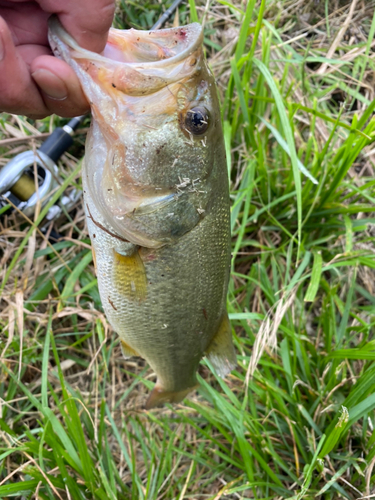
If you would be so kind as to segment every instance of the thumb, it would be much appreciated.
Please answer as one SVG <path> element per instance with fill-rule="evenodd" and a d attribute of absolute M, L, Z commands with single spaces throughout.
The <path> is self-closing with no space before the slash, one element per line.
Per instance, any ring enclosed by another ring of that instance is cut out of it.
<path fill-rule="evenodd" d="M 112 23 L 115 9 L 115 4 L 114 0 L 67 0 L 63 2 L 60 0 L 37 0 L 42 9 L 48 12 L 57 14 L 63 26 L 66 30 L 77 42 L 83 48 L 96 52 L 102 52 L 107 41 L 108 31 Z"/>

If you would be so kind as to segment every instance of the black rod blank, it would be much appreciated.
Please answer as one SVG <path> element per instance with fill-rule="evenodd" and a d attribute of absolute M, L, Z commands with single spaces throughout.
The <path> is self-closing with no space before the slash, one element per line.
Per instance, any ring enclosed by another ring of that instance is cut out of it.
<path fill-rule="evenodd" d="M 162 15 L 157 21 L 151 28 L 151 30 L 156 30 L 162 27 L 170 17 L 184 0 L 175 0 L 172 4 Z"/>

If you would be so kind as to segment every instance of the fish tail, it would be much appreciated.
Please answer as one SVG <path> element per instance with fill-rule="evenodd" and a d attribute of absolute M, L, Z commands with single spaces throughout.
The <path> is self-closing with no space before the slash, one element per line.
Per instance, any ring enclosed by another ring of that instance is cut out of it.
<path fill-rule="evenodd" d="M 156 384 L 154 388 L 150 394 L 145 406 L 145 409 L 148 410 L 160 406 L 165 403 L 178 403 L 182 401 L 188 394 L 199 386 L 199 384 L 197 384 L 181 391 L 167 391 L 157 384 Z"/>

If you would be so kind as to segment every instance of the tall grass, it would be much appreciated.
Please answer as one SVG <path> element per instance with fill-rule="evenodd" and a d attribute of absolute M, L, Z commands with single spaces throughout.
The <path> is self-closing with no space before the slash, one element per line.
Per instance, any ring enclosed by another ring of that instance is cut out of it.
<path fill-rule="evenodd" d="M 141 360 L 122 360 L 117 337 L 110 332 L 101 308 L 81 207 L 61 221 L 59 230 L 67 238 L 52 245 L 35 233 L 43 218 L 42 212 L 30 228 L 18 216 L 8 220 L 0 236 L 3 254 L 1 374 L 0 379 L 0 498 L 57 499 L 276 499 L 352 499 L 375 494 L 375 343 L 374 165 L 375 97 L 370 81 L 374 66 L 373 42 L 375 30 L 374 1 L 359 4 L 333 55 L 327 55 L 347 16 L 351 5 L 322 2 L 224 1 L 203 4 L 190 0 L 180 11 L 180 22 L 205 18 L 205 48 L 218 82 L 231 183 L 233 256 L 228 306 L 238 358 L 238 368 L 225 380 L 218 378 L 207 361 L 202 361 L 199 391 L 177 406 L 146 412 L 142 408 L 146 393 L 152 386 L 153 375 Z M 158 3 L 121 2 L 116 17 L 117 26 L 147 28 L 155 22 L 163 7 Z M 78 188 L 81 150 L 78 144 L 75 157 L 64 157 L 62 164 L 64 182 L 49 204 L 73 181 Z M 50 128 L 50 119 L 31 124 L 43 132 Z M 5 123 L 15 124 L 13 117 L 3 116 L 2 137 L 6 137 Z M 4 163 L 14 150 L 1 144 Z M 20 117 L 20 125 L 32 122 Z"/>

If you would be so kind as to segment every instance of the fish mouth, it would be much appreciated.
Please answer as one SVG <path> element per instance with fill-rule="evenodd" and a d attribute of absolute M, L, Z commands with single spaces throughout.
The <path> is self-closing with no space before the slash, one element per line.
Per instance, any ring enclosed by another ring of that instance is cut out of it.
<path fill-rule="evenodd" d="M 107 44 L 103 52 L 99 54 L 80 47 L 73 37 L 63 28 L 57 16 L 53 15 L 49 20 L 49 37 L 51 46 L 55 54 L 68 62 L 73 59 L 80 65 L 84 65 L 84 60 L 105 68 L 114 73 L 128 73 L 130 77 L 134 77 L 135 72 L 151 77 L 163 78 L 166 84 L 172 83 L 181 77 L 181 73 L 192 73 L 195 68 L 203 40 L 203 31 L 200 23 L 193 23 L 183 27 L 167 29 L 144 31 L 132 29 L 124 30 L 110 29 Z"/>
<path fill-rule="evenodd" d="M 87 144 L 84 174 L 90 194 L 106 222 L 125 238 L 134 243 L 155 248 L 171 241 L 169 234 L 154 235 L 154 212 L 164 210 L 169 216 L 168 207 L 174 203 L 176 195 L 174 177 L 172 182 L 160 171 L 164 171 L 164 163 L 176 161 L 174 152 L 163 153 L 157 158 L 162 148 L 170 141 L 177 141 L 183 148 L 185 139 L 180 123 L 181 116 L 200 95 L 203 80 L 207 72 L 202 50 L 203 34 L 201 24 L 195 23 L 182 27 L 156 31 L 118 30 L 111 28 L 105 50 L 100 54 L 82 48 L 63 27 L 55 15 L 49 19 L 49 42 L 55 55 L 69 64 L 77 75 L 90 106 L 94 118 Z M 148 226 L 144 219 L 151 217 L 152 221 L 146 237 L 138 227 Z M 172 212 L 169 226 L 174 227 L 175 216 Z M 128 229 L 124 216 L 131 220 Z M 195 218 L 198 213 L 192 203 Z"/>
<path fill-rule="evenodd" d="M 132 96 L 142 96 L 152 94 L 167 86 L 190 77 L 199 69 L 203 56 L 202 46 L 203 38 L 203 31 L 200 23 L 193 23 L 183 27 L 150 31 L 110 29 L 107 45 L 101 54 L 89 51 L 79 46 L 72 36 L 67 33 L 56 16 L 52 16 L 49 20 L 49 39 L 51 47 L 54 53 L 73 67 L 83 82 L 88 80 L 83 74 L 88 76 L 108 93 L 114 89 L 125 95 Z M 89 101 L 92 97 L 88 95 Z"/>

